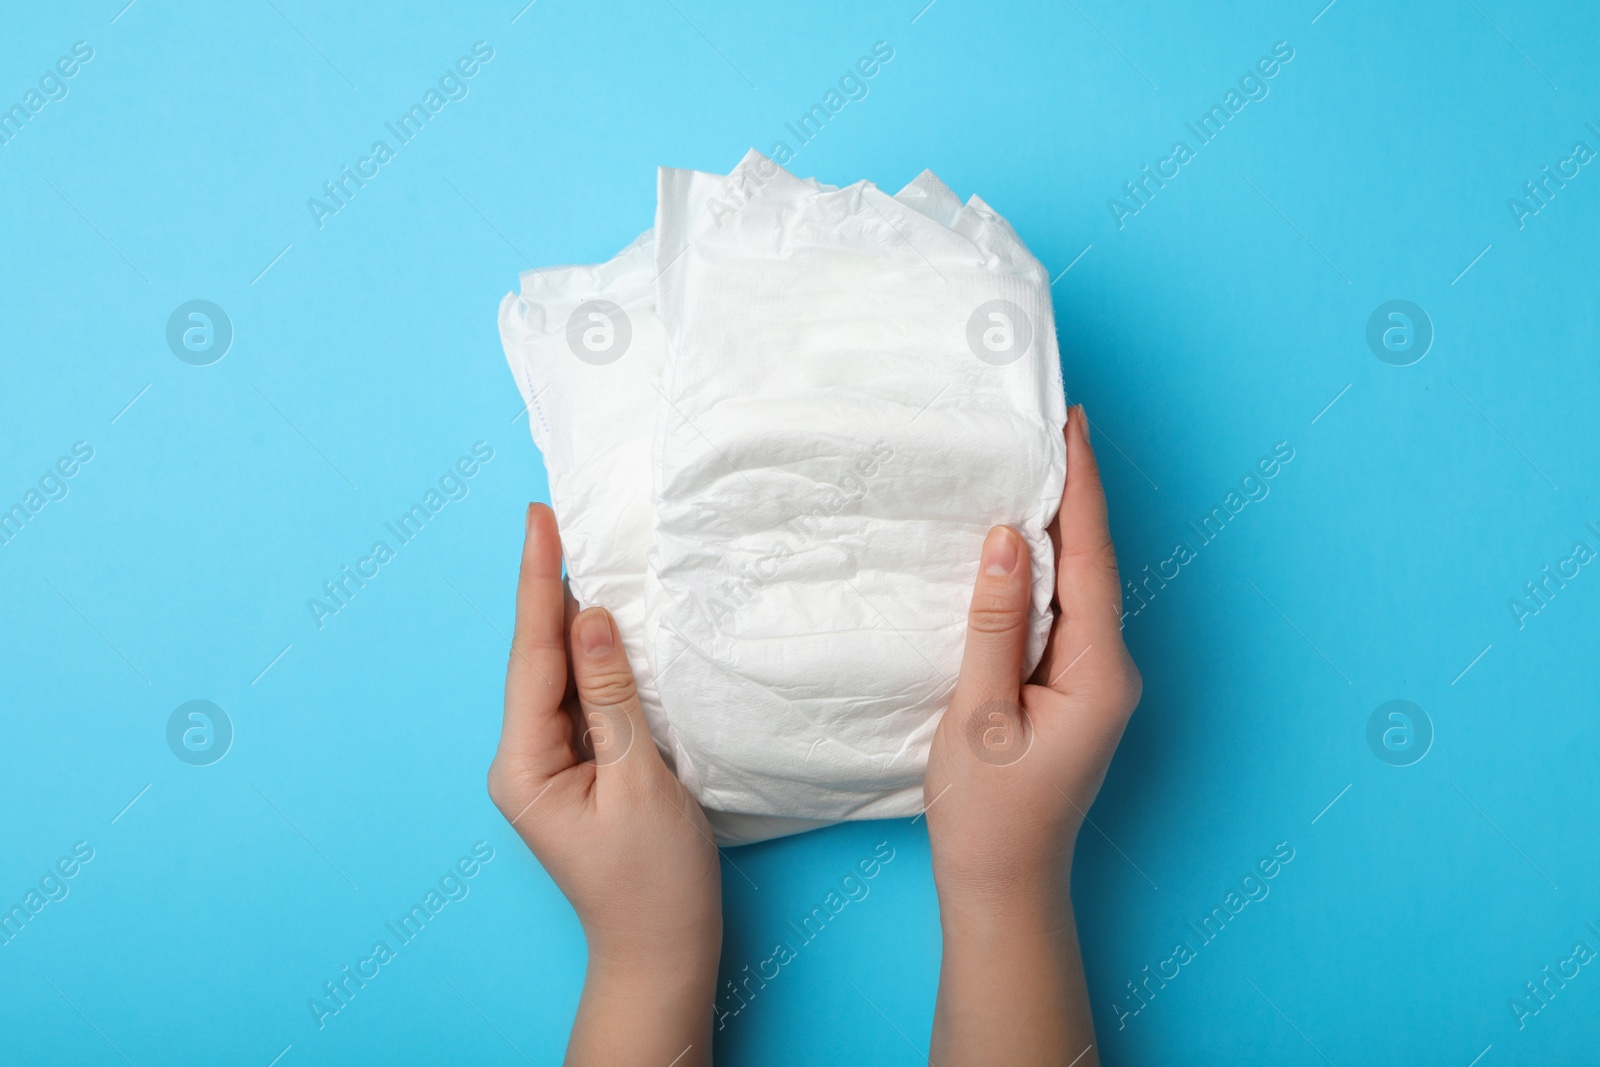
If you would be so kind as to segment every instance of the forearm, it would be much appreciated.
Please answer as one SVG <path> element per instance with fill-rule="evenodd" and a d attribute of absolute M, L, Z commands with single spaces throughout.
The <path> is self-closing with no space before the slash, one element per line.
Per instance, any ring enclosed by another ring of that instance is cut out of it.
<path fill-rule="evenodd" d="M 641 1064 L 657 1067 L 708 1067 L 712 1063 L 711 1028 L 717 969 L 717 946 L 709 946 L 710 951 L 646 962 L 591 959 L 565 1060 L 568 1067 L 592 1067 Z"/>
<path fill-rule="evenodd" d="M 1001 1063 L 1023 1067 L 1093 1067 L 1099 1063 L 1070 896 L 1063 877 L 1059 886 L 1031 884 L 1000 892 L 970 895 L 940 887 L 944 948 L 930 1055 L 932 1067 Z"/>

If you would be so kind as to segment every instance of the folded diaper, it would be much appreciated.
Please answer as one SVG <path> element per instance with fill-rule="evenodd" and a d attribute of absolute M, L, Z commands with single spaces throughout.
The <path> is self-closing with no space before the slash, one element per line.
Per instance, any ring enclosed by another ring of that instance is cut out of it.
<path fill-rule="evenodd" d="M 795 178 L 754 152 L 728 177 L 663 170 L 657 224 L 606 265 L 529 271 L 500 307 L 501 336 L 548 470 L 574 597 L 616 615 L 655 742 L 706 811 L 722 845 L 761 840 L 847 818 L 914 814 L 930 735 L 959 665 L 965 608 L 983 535 L 997 521 L 1016 525 L 1031 547 L 1036 575 L 1030 671 L 1048 629 L 1051 567 L 1046 534 L 1064 474 L 1062 399 L 1046 276 L 1004 222 L 975 197 L 966 207 L 928 171 L 891 198 L 864 183 L 842 190 Z"/>
<path fill-rule="evenodd" d="M 669 355 L 656 422 L 653 547 L 647 596 L 647 648 L 679 751 L 678 773 L 703 804 L 722 810 L 825 819 L 892 817 L 917 813 L 929 741 L 953 688 L 965 638 L 966 611 L 984 536 L 999 522 L 1016 526 L 1032 553 L 1034 583 L 1027 672 L 1036 665 L 1049 630 L 1053 569 L 1048 533 L 1065 477 L 1064 406 L 1046 273 L 1003 220 L 975 197 L 963 208 L 930 176 L 919 187 L 928 215 L 864 182 L 841 189 L 819 189 L 752 152 L 741 165 L 743 197 L 730 202 L 725 178 L 691 171 L 660 171 L 657 214 L 658 314 L 665 327 Z"/>

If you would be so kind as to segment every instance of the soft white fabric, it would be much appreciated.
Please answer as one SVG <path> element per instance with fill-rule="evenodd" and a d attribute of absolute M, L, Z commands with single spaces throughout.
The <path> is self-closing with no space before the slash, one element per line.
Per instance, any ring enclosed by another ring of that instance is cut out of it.
<path fill-rule="evenodd" d="M 651 502 L 650 458 L 661 374 L 666 355 L 664 334 L 655 311 L 653 231 L 647 231 L 610 261 L 600 265 L 551 268 L 522 273 L 520 293 L 505 295 L 499 309 L 502 345 L 526 407 L 532 436 L 544 458 L 573 596 L 583 607 L 603 606 L 614 616 L 636 678 L 641 704 L 653 737 L 670 767 L 681 763 L 670 720 L 664 712 L 645 651 L 645 574 L 650 544 Z M 825 821 L 724 813 L 706 808 L 718 845 L 745 844 L 828 825 Z M 617 335 L 619 321 L 602 322 L 589 317 L 605 311 L 578 311 L 595 299 L 611 301 L 626 317 L 628 337 L 624 346 Z M 575 338 L 568 337 L 576 316 Z"/>
<path fill-rule="evenodd" d="M 644 652 L 644 579 L 652 510 L 649 465 L 659 380 L 666 356 L 664 333 L 655 310 L 653 232 L 647 231 L 610 261 L 599 265 L 549 268 L 522 273 L 520 294 L 507 294 L 500 304 L 499 323 L 504 350 L 524 400 L 534 441 L 543 455 L 561 533 L 570 589 L 581 606 L 603 606 L 613 615 L 635 672 L 640 696 L 653 735 L 669 759 L 675 755 L 670 721 L 665 717 Z M 622 321 L 600 322 L 585 311 L 576 318 L 576 352 L 568 331 L 581 304 L 609 300 L 625 315 L 627 339 L 616 336 Z"/>
<path fill-rule="evenodd" d="M 1028 536 L 1034 559 L 1036 630 L 1028 658 L 1036 660 L 1048 622 L 1050 559 L 1044 534 L 1065 474 L 1060 429 L 1064 416 L 1046 276 L 1005 224 L 975 197 L 966 207 L 928 171 L 891 198 L 864 184 L 841 190 L 794 178 L 752 152 L 730 177 L 662 171 L 658 226 L 676 242 L 671 253 L 658 250 L 649 230 L 608 264 L 529 271 L 499 309 L 502 340 L 548 471 L 573 593 L 582 605 L 604 605 L 616 616 L 653 736 L 669 762 L 704 806 L 721 845 L 761 840 L 851 817 L 905 815 L 917 811 L 927 741 L 959 661 L 964 611 L 984 530 L 1009 521 Z M 1014 301 L 1032 320 L 1033 345 L 1014 364 L 991 366 L 969 352 L 959 303 L 982 304 L 992 292 Z M 732 608 L 730 632 L 696 624 L 692 613 L 728 588 L 716 554 L 757 562 L 800 531 L 802 571 L 775 571 Z M 656 304 L 658 271 L 680 335 L 705 336 L 704 316 L 734 314 L 715 336 L 715 360 L 697 340 L 664 394 L 661 380 L 669 349 Z M 770 354 L 758 338 L 793 333 L 782 358 L 818 360 L 813 371 L 773 381 L 749 372 Z M 668 480 L 686 490 L 669 508 L 663 566 L 647 580 L 655 495 Z M 706 286 L 737 302 L 746 266 L 767 273 L 754 305 L 714 309 L 685 298 L 686 286 Z M 694 427 L 712 423 L 747 464 L 718 473 L 706 461 L 731 458 Z M 822 493 L 824 513 L 785 534 L 761 527 L 778 513 L 795 520 Z M 820 422 L 782 392 L 802 385 L 832 413 Z M 749 406 L 749 417 L 728 421 L 705 410 L 715 396 Z M 722 392 L 680 394 L 685 380 L 720 380 Z M 847 289 L 842 311 L 803 307 L 798 298 L 835 301 Z M 858 336 L 853 347 L 815 335 L 822 326 Z M 796 221 L 814 231 L 792 248 L 783 229 Z M 832 387 L 861 391 L 836 411 L 827 396 Z M 803 283 L 788 296 L 775 292 L 791 274 Z M 884 432 L 850 421 L 876 413 Z M 828 489 L 852 498 L 834 514 Z M 814 230 L 852 225 L 820 243 Z M 753 377 L 765 386 L 745 396 L 739 383 Z M 664 697 L 656 679 L 661 665 L 670 673 Z M 883 416 L 890 409 L 908 421 L 902 428 Z"/>
<path fill-rule="evenodd" d="M 657 300 L 669 352 L 656 424 L 653 546 L 647 583 L 647 649 L 679 752 L 678 773 L 703 804 L 726 811 L 826 819 L 893 817 L 917 813 L 930 737 L 952 691 L 964 644 L 966 611 L 983 539 L 995 523 L 1015 525 L 1030 547 L 1034 583 L 1026 675 L 1036 665 L 1049 630 L 1053 568 L 1048 535 L 1065 476 L 1064 406 L 1046 273 L 1004 222 L 976 197 L 955 211 L 932 180 L 915 191 L 927 215 L 863 182 L 837 190 L 803 182 L 753 152 L 741 165 L 735 194 L 718 175 L 663 169 L 658 176 Z M 984 311 L 1006 300 L 1000 319 Z"/>

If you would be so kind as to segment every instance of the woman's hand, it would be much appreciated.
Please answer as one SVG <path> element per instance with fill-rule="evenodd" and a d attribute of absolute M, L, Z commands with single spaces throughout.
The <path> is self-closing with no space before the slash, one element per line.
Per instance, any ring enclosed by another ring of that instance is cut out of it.
<path fill-rule="evenodd" d="M 710 1028 L 721 939 L 720 863 L 704 814 L 663 762 L 649 734 L 620 637 L 608 612 L 598 607 L 577 613 L 561 578 L 561 549 L 554 513 L 537 503 L 528 510 L 500 744 L 489 772 L 489 794 L 574 907 L 585 931 L 591 958 L 567 1056 L 568 1064 L 673 1063 L 680 1067 L 711 1063 Z"/>
<path fill-rule="evenodd" d="M 925 803 L 946 946 L 934 1032 L 934 1060 L 939 1063 L 1094 1064 L 1098 1056 L 1073 1057 L 1092 1049 L 1093 1035 L 1071 907 L 1069 878 L 1075 840 L 1141 692 L 1141 679 L 1121 639 L 1121 587 L 1099 475 L 1088 437 L 1088 420 L 1079 406 L 1068 419 L 1066 484 L 1052 536 L 1056 546 L 1056 617 L 1041 664 L 1028 684 L 1018 685 L 1030 624 L 1030 563 L 1025 542 L 1009 527 L 994 528 L 985 543 L 971 606 L 963 664 L 951 704 L 935 734 L 926 778 Z"/>

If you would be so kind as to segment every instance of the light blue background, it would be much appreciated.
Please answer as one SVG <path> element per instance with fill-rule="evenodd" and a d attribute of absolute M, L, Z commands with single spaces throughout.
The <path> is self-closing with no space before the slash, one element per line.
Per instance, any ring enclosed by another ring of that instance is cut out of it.
<path fill-rule="evenodd" d="M 521 268 L 606 259 L 651 222 L 657 164 L 727 171 L 750 145 L 765 150 L 880 39 L 895 57 L 793 162 L 799 174 L 897 187 L 925 167 L 1004 212 L 1054 277 L 1058 325 L 1068 391 L 1093 417 L 1124 576 L 1156 563 L 1280 440 L 1296 457 L 1126 628 L 1147 689 L 1080 845 L 1074 891 L 1103 1058 L 1114 1064 L 1589 1063 L 1600 1040 L 1600 967 L 1585 967 L 1520 1029 L 1509 1002 L 1600 925 L 1597 794 L 1600 567 L 1588 566 L 1520 629 L 1507 602 L 1600 524 L 1596 297 L 1600 170 L 1588 165 L 1520 230 L 1506 202 L 1600 123 L 1600 15 L 1584 4 L 1307 2 L 837 3 L 778 8 L 687 0 L 383 5 L 102 0 L 8 8 L 0 41 L 0 105 L 10 107 L 79 39 L 95 56 L 0 153 L 0 505 L 10 507 L 79 439 L 95 456 L 0 554 L 0 903 L 10 906 L 80 839 L 96 856 L 0 955 L 0 1057 L 9 1063 L 551 1063 L 561 1056 L 585 960 L 571 910 L 487 800 L 524 503 L 548 492 L 495 331 L 494 308 Z M 880 840 L 897 852 L 870 889 L 719 1034 L 719 1061 L 734 1064 L 922 1063 L 940 948 L 924 829 L 902 822 L 848 826 L 728 854 L 725 973 L 755 963 Z M 470 888 L 320 1031 L 306 1003 L 480 839 L 496 851 Z M 494 461 L 320 631 L 305 604 L 480 439 Z M 1295 50 L 1270 87 L 1120 230 L 1106 204 L 1280 40 Z M 480 39 L 495 57 L 339 214 L 318 229 L 305 204 Z M 1119 1030 L 1118 998 L 1280 841 L 1296 850 L 1271 887 Z M 1365 741 L 1372 709 L 1399 697 L 1425 708 L 1437 734 L 1427 758 L 1403 769 L 1381 763 Z M 166 718 L 191 698 L 225 707 L 237 734 L 222 762 L 196 769 L 167 750 Z M 1395 297 L 1421 304 L 1437 331 L 1426 359 L 1397 369 L 1367 349 L 1368 314 Z M 214 366 L 180 363 L 163 338 L 172 309 L 197 297 L 225 307 L 236 339 Z"/>

